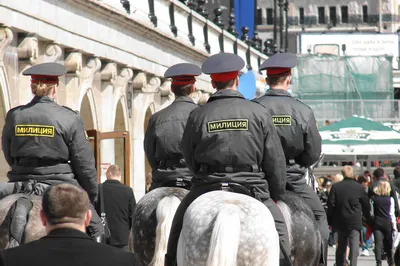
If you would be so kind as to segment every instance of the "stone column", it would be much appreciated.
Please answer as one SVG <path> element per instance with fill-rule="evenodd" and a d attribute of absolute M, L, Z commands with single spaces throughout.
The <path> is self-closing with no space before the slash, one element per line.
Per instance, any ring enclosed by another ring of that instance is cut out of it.
<path fill-rule="evenodd" d="M 123 118 L 125 127 L 124 131 L 130 131 L 129 146 L 129 153 L 130 157 L 129 166 L 130 172 L 125 174 L 129 174 L 132 183 L 134 178 L 133 167 L 133 163 L 135 156 L 133 152 L 133 148 L 131 138 L 133 127 L 136 123 L 129 123 L 129 109 L 128 109 L 126 96 L 128 91 L 132 97 L 131 85 L 130 86 L 133 75 L 132 69 L 128 68 L 122 68 L 119 75 L 115 79 L 112 83 L 114 88 L 112 114 L 113 127 L 116 131 L 115 124 L 116 119 L 117 121 L 117 107 L 120 101 L 122 105 Z M 124 147 L 121 142 L 117 143 L 114 142 L 115 156 L 115 161 L 120 164 L 121 169 L 126 172 L 123 162 L 128 154 L 127 151 L 123 152 Z M 123 156 L 123 158 L 118 156 Z"/>
<path fill-rule="evenodd" d="M 2 132 L 4 125 L 4 120 L 6 113 L 11 107 L 11 100 L 8 92 L 10 87 L 9 86 L 8 78 L 6 68 L 3 60 L 4 54 L 7 48 L 11 43 L 13 39 L 13 34 L 11 30 L 7 28 L 0 28 L 0 85 L 1 93 L 3 97 L 0 100 L 0 132 Z M 5 182 L 9 181 L 6 175 L 10 168 L 8 164 L 5 160 L 4 156 L 0 156 L 0 181 Z M 1 143 L 0 146 L 1 149 Z"/>
<path fill-rule="evenodd" d="M 131 138 L 132 144 L 132 155 L 134 156 L 133 165 L 134 178 L 131 180 L 131 184 L 135 189 L 135 195 L 140 199 L 145 193 L 145 155 L 143 147 L 145 114 L 150 101 L 154 101 L 154 94 L 158 92 L 161 84 L 160 78 L 156 77 L 149 77 L 143 72 L 139 72 L 134 78 L 132 83 L 133 93 L 133 113 L 132 118 L 134 125 Z"/>
<path fill-rule="evenodd" d="M 17 49 L 18 53 L 19 63 L 19 104 L 26 104 L 32 100 L 33 96 L 30 87 L 30 76 L 26 76 L 22 75 L 23 71 L 29 68 L 35 64 L 38 57 L 38 39 L 33 35 L 27 35 L 20 33 L 19 37 L 22 37 Z"/>
<path fill-rule="evenodd" d="M 13 35 L 12 31 L 8 28 L 0 28 L 0 86 L 2 91 L 1 92 L 3 96 L 3 108 L 2 112 L 7 112 L 11 107 L 11 97 L 9 94 L 10 89 L 9 78 L 7 74 L 6 66 L 5 65 L 3 60 L 6 50 L 10 45 L 13 39 Z"/>
<path fill-rule="evenodd" d="M 114 107 L 114 88 L 113 83 L 115 80 L 117 73 L 117 67 L 116 63 L 107 63 L 104 68 L 101 72 L 101 104 L 102 124 L 101 131 L 104 132 L 114 131 L 114 121 L 113 117 Z M 100 141 L 101 153 L 101 163 L 106 163 L 115 164 L 115 143 L 114 139 L 105 139 Z M 106 180 L 105 171 L 103 168 L 101 171 L 101 182 L 104 182 Z"/>
<path fill-rule="evenodd" d="M 72 51 L 66 55 L 66 58 L 64 64 L 67 70 L 67 74 L 65 76 L 65 105 L 71 108 L 76 110 L 80 110 L 80 106 L 77 106 L 76 102 L 78 101 L 80 83 L 79 80 L 79 74 L 81 73 L 83 66 L 82 57 L 82 53 L 76 51 Z"/>

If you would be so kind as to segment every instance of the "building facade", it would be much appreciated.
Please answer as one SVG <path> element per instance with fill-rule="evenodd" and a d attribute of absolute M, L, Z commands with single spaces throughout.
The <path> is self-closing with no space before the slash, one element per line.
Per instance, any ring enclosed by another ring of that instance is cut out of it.
<path fill-rule="evenodd" d="M 162 77 L 166 69 L 176 63 L 189 62 L 199 65 L 210 55 L 223 51 L 239 54 L 246 62 L 247 67 L 242 72 L 253 71 L 259 80 L 264 80 L 257 70 L 259 65 L 267 57 L 236 38 L 179 1 L 159 0 L 137 0 L 133 1 L 107 0 L 43 0 L 19 1 L 0 0 L 0 131 L 4 125 L 4 118 L 9 109 L 29 102 L 32 98 L 30 90 L 30 77 L 21 75 L 23 71 L 33 65 L 45 62 L 56 62 L 64 65 L 69 72 L 60 81 L 57 96 L 58 103 L 79 111 L 84 121 L 86 129 L 95 129 L 101 132 L 128 131 L 130 142 L 130 183 L 138 199 L 145 194 L 145 174 L 151 171 L 147 163 L 143 149 L 143 142 L 148 120 L 153 113 L 169 105 L 175 99 L 170 90 L 170 81 Z M 124 157 L 123 146 L 117 139 L 101 140 L 101 163 L 105 166 L 115 163 L 123 164 Z M 197 78 L 195 100 L 199 104 L 205 103 L 213 90 L 208 76 L 202 75 Z M 9 167 L 1 153 L 0 158 L 0 176 L 4 182 Z"/>
<path fill-rule="evenodd" d="M 280 47 L 280 5 L 285 10 L 285 2 L 288 2 L 287 22 L 288 28 L 288 51 L 297 53 L 297 44 L 296 39 L 299 34 L 303 32 L 324 32 L 328 33 L 333 32 L 377 32 L 388 33 L 397 32 L 400 26 L 399 13 L 399 9 L 400 1 L 396 0 L 296 0 L 289 1 L 283 0 L 258 0 L 259 13 L 261 17 L 257 27 L 261 40 L 274 39 L 274 4 L 276 1 L 277 15 L 277 39 L 278 49 L 286 47 Z M 286 21 L 286 16 L 283 11 L 283 36 L 285 39 Z"/>

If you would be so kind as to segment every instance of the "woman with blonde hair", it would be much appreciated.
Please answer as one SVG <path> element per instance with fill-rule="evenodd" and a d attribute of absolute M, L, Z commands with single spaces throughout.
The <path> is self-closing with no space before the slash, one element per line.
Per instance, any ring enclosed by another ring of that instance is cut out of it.
<path fill-rule="evenodd" d="M 381 180 L 376 187 L 373 188 L 374 196 L 372 197 L 373 203 L 373 215 L 374 219 L 373 226 L 373 230 L 375 242 L 375 250 L 376 266 L 382 266 L 382 249 L 387 253 L 387 261 L 389 266 L 394 266 L 393 256 L 392 251 L 392 235 L 393 231 L 397 231 L 396 224 L 396 220 L 394 212 L 394 199 L 390 196 L 391 190 L 390 183 L 385 180 Z"/>

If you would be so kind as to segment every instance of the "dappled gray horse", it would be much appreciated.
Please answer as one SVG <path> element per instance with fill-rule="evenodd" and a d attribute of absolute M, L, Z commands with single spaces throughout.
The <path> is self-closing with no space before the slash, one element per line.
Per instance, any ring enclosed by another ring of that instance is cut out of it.
<path fill-rule="evenodd" d="M 275 227 L 273 218 L 268 208 L 259 201 L 251 197 L 237 193 L 222 191 L 213 191 L 204 194 L 196 199 L 189 207 L 184 216 L 183 226 L 178 243 L 177 258 L 178 266 L 189 266 L 193 265 L 200 266 L 204 265 L 211 266 L 236 266 L 234 265 L 247 266 L 253 265 L 262 266 L 279 266 L 279 238 Z"/>
<path fill-rule="evenodd" d="M 174 215 L 181 201 L 189 191 L 183 188 L 169 187 L 161 187 L 151 191 L 141 198 L 137 204 L 135 210 L 133 217 L 132 235 L 133 237 L 133 250 L 141 258 L 145 265 L 158 266 L 164 266 L 164 259 L 167 247 L 169 235 Z"/>
<path fill-rule="evenodd" d="M 314 266 L 318 265 L 321 252 L 321 236 L 313 213 L 311 209 L 302 198 L 295 193 L 290 191 L 286 191 L 286 195 L 283 197 L 282 201 L 278 201 L 278 205 L 283 213 L 288 229 L 291 245 L 291 259 L 294 266 L 303 266 L 307 265 Z"/>
<path fill-rule="evenodd" d="M 29 215 L 22 213 L 23 217 L 16 217 L 10 212 L 9 211 L 13 205 L 18 199 L 22 200 L 21 196 L 22 197 L 27 195 L 21 194 L 14 194 L 4 198 L 0 200 L 0 248 L 5 249 L 9 248 L 15 245 L 11 240 L 10 231 L 10 227 L 13 222 L 11 219 L 14 217 L 14 219 L 27 219 L 26 227 L 25 228 L 25 232 L 16 232 L 16 234 L 22 233 L 22 240 L 20 244 L 27 243 L 38 239 L 46 235 L 45 227 L 42 224 L 40 217 L 40 213 L 42 201 L 42 197 L 33 195 L 29 196 L 28 200 L 30 200 L 33 204 L 32 208 L 29 212 Z"/>
<path fill-rule="evenodd" d="M 249 265 L 266 266 L 279 266 L 279 239 L 272 216 L 267 208 L 260 202 L 248 196 L 230 192 L 220 191 L 213 191 L 202 195 L 191 204 L 185 214 L 182 231 L 179 239 L 177 259 L 178 266 L 204 265 L 211 266 L 245 266 Z M 288 191 L 282 202 L 278 202 L 287 223 L 291 244 L 292 259 L 293 266 L 314 266 L 318 265 L 320 254 L 320 243 L 321 239 L 314 216 L 311 210 L 302 199 L 294 193 Z"/>

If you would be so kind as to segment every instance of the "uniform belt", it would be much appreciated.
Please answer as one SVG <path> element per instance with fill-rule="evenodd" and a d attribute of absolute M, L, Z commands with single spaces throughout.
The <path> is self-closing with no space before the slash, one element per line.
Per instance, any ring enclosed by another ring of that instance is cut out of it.
<path fill-rule="evenodd" d="M 164 160 L 160 161 L 159 166 L 160 169 L 165 168 L 172 168 L 170 167 L 178 168 L 182 168 L 187 167 L 187 166 L 183 158 L 179 159 L 172 159 Z"/>
<path fill-rule="evenodd" d="M 205 164 L 201 164 L 200 167 L 200 173 L 228 173 L 247 172 L 257 172 L 255 173 L 261 172 L 261 168 L 257 165 L 228 165 L 214 166 L 210 166 Z"/>
<path fill-rule="evenodd" d="M 64 161 L 48 159 L 42 159 L 24 158 L 17 158 L 16 161 L 16 165 L 28 167 L 39 167 L 52 166 L 60 164 L 66 164 L 69 162 Z"/>
<path fill-rule="evenodd" d="M 290 165 L 288 166 L 296 164 L 295 159 L 286 159 L 286 165 Z"/>

